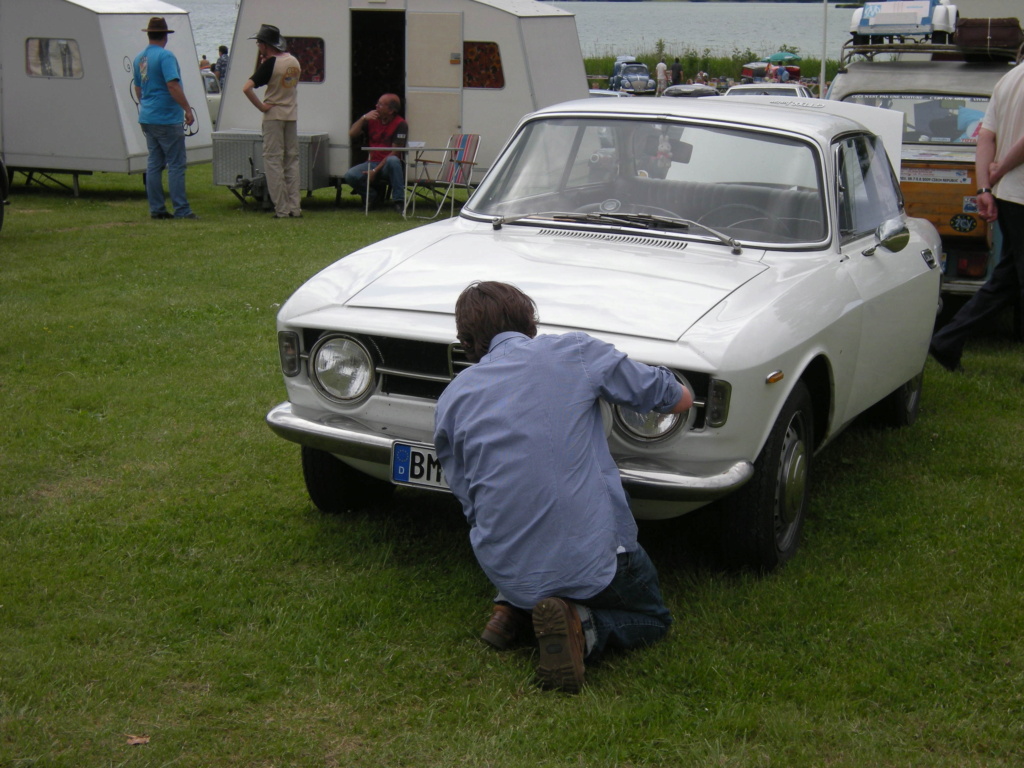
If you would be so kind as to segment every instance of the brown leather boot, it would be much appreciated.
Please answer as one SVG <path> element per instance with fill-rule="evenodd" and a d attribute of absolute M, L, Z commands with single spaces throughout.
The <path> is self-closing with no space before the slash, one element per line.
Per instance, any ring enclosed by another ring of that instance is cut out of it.
<path fill-rule="evenodd" d="M 545 598 L 533 608 L 533 625 L 540 652 L 537 670 L 537 677 L 542 687 L 576 693 L 583 687 L 585 672 L 584 662 L 585 650 L 585 640 L 579 616 L 571 603 L 559 598 Z"/>
<path fill-rule="evenodd" d="M 532 642 L 532 626 L 529 612 L 504 604 L 494 604 L 492 613 L 482 634 L 481 639 L 496 649 L 502 651 L 508 650 Z"/>

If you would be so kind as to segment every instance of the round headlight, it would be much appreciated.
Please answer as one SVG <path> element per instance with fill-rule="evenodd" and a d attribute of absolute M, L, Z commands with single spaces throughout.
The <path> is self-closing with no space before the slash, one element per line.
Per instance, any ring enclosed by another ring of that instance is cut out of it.
<path fill-rule="evenodd" d="M 628 436 L 645 441 L 654 441 L 662 439 L 670 435 L 684 424 L 692 422 L 695 413 L 693 408 L 680 414 L 664 414 L 652 411 L 647 413 L 641 413 L 623 406 L 614 406 L 614 412 L 617 424 Z M 676 371 L 676 379 L 692 393 L 693 389 L 688 382 Z"/>
<path fill-rule="evenodd" d="M 643 414 L 620 406 L 616 406 L 616 413 L 619 422 L 626 432 L 632 436 L 646 440 L 656 440 L 664 437 L 674 431 L 681 419 L 682 414 L 664 414 L 653 412 Z"/>
<path fill-rule="evenodd" d="M 370 355 L 362 345 L 348 337 L 333 336 L 320 340 L 314 347 L 311 353 L 312 361 L 312 378 L 315 385 L 320 392 L 331 399 L 348 402 L 358 399 L 368 392 L 374 382 L 374 369 Z"/>

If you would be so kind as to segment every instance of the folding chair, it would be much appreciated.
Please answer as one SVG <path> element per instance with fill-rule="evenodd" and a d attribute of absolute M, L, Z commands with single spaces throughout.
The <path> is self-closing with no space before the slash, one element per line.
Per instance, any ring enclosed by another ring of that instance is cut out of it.
<path fill-rule="evenodd" d="M 431 160 L 417 156 L 414 171 L 415 177 L 407 182 L 411 187 L 412 215 L 416 215 L 416 200 L 419 196 L 437 206 L 434 213 L 420 218 L 434 218 L 438 215 L 446 200 L 450 201 L 450 216 L 454 216 L 455 190 L 460 189 L 470 190 L 480 139 L 478 134 L 453 134 L 450 138 L 442 160 Z M 437 173 L 434 177 L 431 172 L 436 168 Z"/>

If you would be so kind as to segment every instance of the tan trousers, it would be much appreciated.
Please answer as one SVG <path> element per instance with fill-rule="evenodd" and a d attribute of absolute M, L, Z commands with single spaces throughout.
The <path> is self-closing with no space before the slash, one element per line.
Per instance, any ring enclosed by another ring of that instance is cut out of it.
<path fill-rule="evenodd" d="M 268 190 L 275 207 L 275 211 L 278 216 L 301 216 L 300 199 L 300 167 L 298 151 L 297 121 L 265 120 L 262 127 L 263 139 L 263 158 Z"/>

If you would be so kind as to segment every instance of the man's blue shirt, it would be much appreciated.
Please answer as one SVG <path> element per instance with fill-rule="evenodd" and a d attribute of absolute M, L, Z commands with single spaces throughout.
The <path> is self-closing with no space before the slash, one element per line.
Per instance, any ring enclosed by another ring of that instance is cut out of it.
<path fill-rule="evenodd" d="M 181 79 L 177 60 L 173 53 L 158 45 L 151 44 L 136 57 L 133 68 L 134 84 L 142 90 L 139 114 L 139 124 L 172 125 L 183 123 L 184 111 L 171 96 L 167 87 L 168 82 Z"/>
<path fill-rule="evenodd" d="M 471 528 L 470 537 L 477 559 L 490 580 L 511 604 L 528 609 L 547 596 L 588 599 L 607 587 L 615 573 L 617 550 L 634 551 L 637 531 L 617 469 L 609 451 L 599 405 L 601 399 L 642 411 L 671 411 L 682 395 L 681 386 L 668 370 L 637 363 L 611 345 L 582 333 L 539 336 L 533 340 L 520 333 L 501 333 L 493 339 L 489 351 L 480 362 L 460 373 L 439 398 L 435 427 L 435 447 L 449 485 L 461 503 Z"/>

